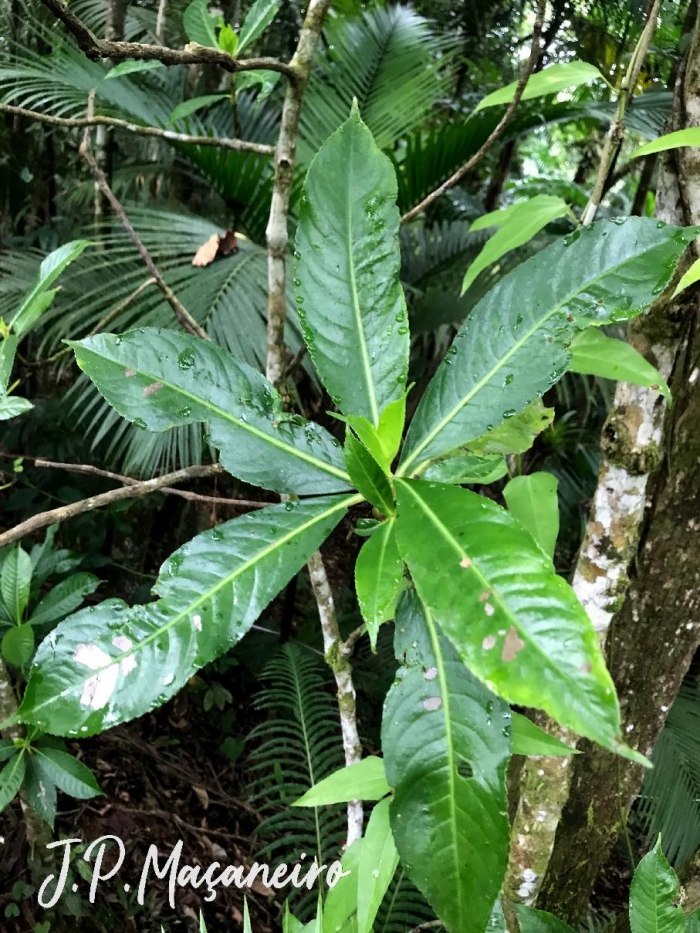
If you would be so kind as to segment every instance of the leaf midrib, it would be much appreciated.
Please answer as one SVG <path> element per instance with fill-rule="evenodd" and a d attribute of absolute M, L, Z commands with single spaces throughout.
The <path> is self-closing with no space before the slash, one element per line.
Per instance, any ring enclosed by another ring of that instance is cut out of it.
<path fill-rule="evenodd" d="M 492 378 L 511 358 L 516 352 L 523 348 L 539 329 L 566 304 L 580 292 L 621 268 L 632 260 L 629 258 L 608 268 L 603 272 L 587 281 L 571 292 L 542 317 L 498 362 L 460 401 L 432 430 L 399 467 L 396 476 L 405 476 L 411 465 L 422 452 Z M 657 243 L 632 257 L 638 259 L 665 244 L 661 243 Z M 424 461 L 414 472 L 420 472 L 428 461 Z M 468 443 L 469 438 L 462 443 Z"/>
<path fill-rule="evenodd" d="M 213 412 L 222 420 L 227 421 L 278 448 L 285 451 L 342 480 L 351 486 L 351 481 L 348 475 L 342 470 L 312 456 L 288 444 L 236 417 L 230 413 L 219 408 L 212 403 L 168 381 L 165 377 L 161 377 L 137 368 L 134 372 L 144 377 L 153 379 L 169 389 L 196 403 L 197 405 Z M 122 363 L 81 346 L 79 351 L 91 354 L 99 360 L 105 360 L 121 368 Z"/>

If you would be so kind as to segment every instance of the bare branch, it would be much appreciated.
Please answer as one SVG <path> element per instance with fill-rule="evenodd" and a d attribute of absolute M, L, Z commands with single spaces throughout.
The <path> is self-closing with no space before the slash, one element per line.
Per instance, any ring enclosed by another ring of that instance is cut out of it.
<path fill-rule="evenodd" d="M 100 39 L 60 0 L 41 0 L 45 7 L 61 20 L 76 40 L 81 51 L 91 60 L 108 59 L 115 63 L 128 60 L 147 61 L 159 61 L 166 66 L 197 64 L 216 64 L 230 72 L 241 72 L 253 70 L 268 70 L 282 73 L 293 83 L 296 79 L 296 72 L 292 66 L 273 58 L 262 57 L 239 60 L 218 48 L 211 48 L 190 42 L 182 51 L 163 46 L 129 42 L 104 40 Z"/>
<path fill-rule="evenodd" d="M 532 36 L 532 44 L 529 59 L 517 85 L 514 96 L 500 121 L 476 153 L 443 183 L 420 202 L 401 217 L 401 223 L 406 223 L 414 218 L 432 204 L 448 190 L 461 181 L 483 158 L 501 136 L 514 115 L 523 95 L 528 81 L 537 63 L 540 53 L 540 42 L 547 5 L 546 0 L 538 0 L 538 10 Z"/>
<path fill-rule="evenodd" d="M 242 151 L 248 151 L 262 155 L 273 155 L 276 149 L 270 145 L 245 141 L 240 139 L 203 136 L 195 136 L 150 126 L 142 125 L 107 116 L 95 115 L 90 118 L 64 118 L 38 112 L 7 104 L 0 103 L 0 113 L 7 113 L 51 125 L 72 128 L 83 128 L 97 126 L 113 127 L 133 134 L 163 139 L 169 142 L 223 148 Z"/>
<path fill-rule="evenodd" d="M 122 225 L 139 252 L 148 270 L 173 310 L 177 320 L 183 328 L 191 334 L 204 339 L 209 339 L 207 334 L 185 308 L 162 276 L 145 245 L 134 229 L 122 205 L 111 190 L 105 175 L 97 163 L 90 149 L 90 129 L 88 125 L 79 152 L 88 165 L 97 185 L 109 202 Z M 92 110 L 95 92 L 91 92 L 88 108 L 88 120 L 92 119 Z"/>

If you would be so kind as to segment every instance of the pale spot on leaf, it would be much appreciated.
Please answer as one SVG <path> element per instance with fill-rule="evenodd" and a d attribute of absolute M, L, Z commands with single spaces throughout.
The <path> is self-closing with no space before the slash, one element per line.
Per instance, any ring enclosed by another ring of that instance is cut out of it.
<path fill-rule="evenodd" d="M 144 397 L 148 397 L 154 394 L 162 388 L 163 384 L 158 382 L 145 386 L 142 393 Z"/>
<path fill-rule="evenodd" d="M 131 377 L 135 375 L 136 375 L 136 370 L 128 368 L 127 367 L 124 371 L 124 375 L 127 377 Z"/>
<path fill-rule="evenodd" d="M 496 644 L 497 640 L 496 636 L 491 635 L 485 637 L 482 642 L 482 648 L 485 650 L 491 650 Z"/>
<path fill-rule="evenodd" d="M 438 670 L 436 667 L 432 667 L 425 671 L 425 679 L 429 681 L 435 679 L 438 674 Z"/>
<path fill-rule="evenodd" d="M 506 635 L 501 656 L 502 662 L 511 662 L 526 645 L 519 637 L 515 626 L 511 626 Z"/>
<path fill-rule="evenodd" d="M 488 616 L 492 616 L 494 614 L 495 610 L 494 606 L 490 603 L 486 603 L 484 606 L 484 610 L 485 612 Z"/>
<path fill-rule="evenodd" d="M 423 700 L 423 706 L 426 711 L 433 711 L 437 710 L 441 707 L 442 703 L 442 698 L 438 696 L 436 697 L 429 697 Z"/>
<path fill-rule="evenodd" d="M 472 560 L 468 557 L 466 556 L 461 559 L 460 563 L 460 567 L 464 568 L 465 569 L 469 568 L 472 564 Z"/>
<path fill-rule="evenodd" d="M 200 615 L 194 615 L 192 618 L 193 625 L 197 631 L 202 631 L 202 619 Z"/>
<path fill-rule="evenodd" d="M 480 594 L 478 598 L 480 602 L 484 602 L 489 599 L 492 594 L 491 591 L 485 591 Z"/>

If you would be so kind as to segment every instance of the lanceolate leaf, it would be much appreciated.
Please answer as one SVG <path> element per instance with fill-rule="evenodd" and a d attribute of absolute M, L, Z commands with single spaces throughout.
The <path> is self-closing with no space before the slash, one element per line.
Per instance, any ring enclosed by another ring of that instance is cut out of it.
<path fill-rule="evenodd" d="M 19 791 L 23 781 L 25 773 L 26 765 L 24 752 L 21 751 L 9 760 L 5 765 L 0 772 L 0 813 L 9 804 Z"/>
<path fill-rule="evenodd" d="M 559 527 L 559 511 L 557 493 L 558 480 L 551 473 L 540 472 L 516 477 L 505 486 L 503 493 L 509 511 L 532 536 L 542 548 L 549 558 L 553 558 Z"/>
<path fill-rule="evenodd" d="M 102 793 L 91 771 L 81 762 L 68 753 L 61 750 L 49 747 L 36 748 L 35 754 L 41 763 L 41 767 L 59 789 L 77 799 L 90 799 Z"/>
<path fill-rule="evenodd" d="M 361 611 L 366 624 L 372 647 L 375 650 L 379 626 L 393 617 L 396 600 L 400 591 L 403 574 L 403 563 L 396 541 L 394 521 L 390 519 L 384 522 L 380 528 L 365 542 L 357 558 L 355 569 L 356 592 Z"/>
<path fill-rule="evenodd" d="M 529 77 L 528 81 L 521 99 L 526 100 L 555 93 L 564 89 L 576 87 L 602 77 L 598 69 L 594 66 L 585 62 L 576 61 L 565 63 L 556 63 Z M 480 101 L 475 112 L 488 107 L 506 104 L 513 100 L 518 82 L 514 82 L 488 95 Z"/>
<path fill-rule="evenodd" d="M 676 148 L 692 146 L 690 147 L 696 147 L 700 146 L 700 127 L 688 127 L 688 128 L 663 135 L 647 143 L 640 147 L 632 153 L 631 158 L 635 158 Z"/>
<path fill-rule="evenodd" d="M 3 636 L 1 645 L 3 658 L 9 663 L 18 667 L 23 667 L 30 659 L 35 647 L 34 631 L 28 623 L 12 627 Z"/>
<path fill-rule="evenodd" d="M 551 561 L 511 515 L 492 501 L 464 489 L 415 481 L 397 481 L 397 541 L 420 595 L 471 670 L 501 696 L 513 703 L 544 709 L 560 723 L 616 752 L 632 754 L 619 739 L 620 720 L 617 699 L 592 625 L 570 586 L 555 574 Z"/>
<path fill-rule="evenodd" d="M 80 612 L 61 622 L 39 647 L 33 663 L 20 712 L 24 720 L 54 734 L 88 735 L 135 717 L 161 705 L 181 689 L 191 675 L 240 639 L 267 605 L 302 566 L 340 520 L 345 511 L 358 497 L 328 497 L 300 502 L 275 505 L 222 524 L 194 538 L 165 561 L 154 589 L 161 598 L 155 602 L 130 608 L 119 600 L 110 600 Z"/>
<path fill-rule="evenodd" d="M 50 779 L 48 774 L 42 770 L 38 756 L 33 752 L 28 752 L 26 760 L 26 771 L 24 779 L 24 787 L 29 804 L 35 812 L 39 814 L 52 828 L 56 814 L 57 800 L 56 786 Z"/>
<path fill-rule="evenodd" d="M 280 0 L 256 0 L 247 13 L 240 31 L 238 50 L 239 54 L 260 36 L 275 17 L 280 7 Z"/>
<path fill-rule="evenodd" d="M 358 876 L 357 933 L 372 933 L 376 916 L 399 862 L 399 857 L 392 834 L 390 823 L 390 799 L 379 801 L 372 811 L 364 837 L 363 856 L 360 862 Z"/>
<path fill-rule="evenodd" d="M 438 628 L 429 610 L 424 608 L 414 589 L 403 594 L 398 606 L 395 651 L 403 666 L 387 697 L 383 714 L 382 739 L 388 782 L 396 789 L 390 812 L 394 838 L 405 870 L 451 933 L 483 933 L 506 869 L 509 833 L 505 781 L 505 772 L 510 750 L 510 714 L 507 706 L 495 697 L 465 669 L 457 653 Z"/>
<path fill-rule="evenodd" d="M 16 624 L 20 623 L 29 598 L 32 576 L 32 565 L 30 557 L 18 544 L 8 554 L 2 564 L 2 570 L 0 576 L 0 593 L 5 608 L 9 616 Z"/>
<path fill-rule="evenodd" d="M 68 265 L 76 259 L 91 243 L 82 239 L 67 243 L 50 253 L 41 263 L 37 279 L 32 289 L 26 296 L 20 307 L 10 322 L 9 326 L 13 333 L 20 337 L 30 330 L 39 316 L 48 306 L 53 298 L 55 291 L 48 298 L 46 294 L 49 287 Z"/>
<path fill-rule="evenodd" d="M 262 375 L 212 343 L 169 330 L 143 328 L 121 336 L 99 335 L 73 344 L 78 363 L 114 408 L 137 426 L 157 432 L 177 426 L 208 421 L 211 444 L 220 449 L 222 465 L 234 475 L 253 484 L 280 492 L 310 494 L 342 491 L 350 488 L 339 444 L 325 429 L 283 411 L 280 397 Z"/>
<path fill-rule="evenodd" d="M 502 278 L 475 307 L 458 334 L 423 397 L 410 426 L 399 472 L 403 475 L 419 473 L 424 463 L 462 446 L 493 429 L 540 396 L 560 378 L 570 362 L 569 344 L 577 331 L 587 325 L 626 320 L 641 312 L 669 282 L 679 256 L 697 233 L 697 228 L 675 228 L 648 218 L 634 217 L 619 222 L 604 220 L 588 226 L 538 253 Z"/>
<path fill-rule="evenodd" d="M 32 625 L 39 625 L 58 621 L 78 608 L 81 604 L 85 596 L 94 592 L 100 584 L 99 579 L 90 573 L 79 573 L 72 575 L 52 588 L 36 607 L 33 611 L 29 620 Z"/>
<path fill-rule="evenodd" d="M 656 389 L 670 399 L 670 390 L 656 368 L 650 363 L 633 347 L 625 341 L 609 337 L 597 328 L 591 327 L 577 334 L 571 345 L 572 358 L 570 368 L 574 372 L 599 376 L 617 381 L 624 381 Z"/>
<path fill-rule="evenodd" d="M 321 378 L 336 406 L 346 414 L 364 416 L 376 427 L 385 405 L 403 397 L 408 363 L 409 335 L 405 302 L 399 279 L 400 256 L 398 240 L 399 214 L 395 204 L 397 189 L 395 174 L 390 161 L 378 148 L 355 107 L 349 119 L 333 134 L 316 155 L 308 171 L 300 209 L 296 245 L 297 255 L 295 284 L 301 320 L 309 350 Z"/>
<path fill-rule="evenodd" d="M 354 800 L 364 800 L 369 801 L 378 800 L 390 793 L 391 789 L 387 782 L 383 760 L 376 756 L 369 756 L 356 763 L 336 771 L 310 788 L 304 795 L 294 802 L 293 806 L 309 806 L 313 807 Z"/>
<path fill-rule="evenodd" d="M 512 711 L 511 715 L 512 723 L 512 753 L 527 756 L 561 756 L 577 754 L 577 749 L 568 746 L 553 736 L 546 733 L 525 716 Z"/>
<path fill-rule="evenodd" d="M 654 849 L 645 856 L 638 865 L 633 878 L 630 893 L 630 924 L 632 933 L 685 933 L 686 919 L 682 908 L 676 905 L 681 891 L 679 880 L 663 854 L 659 838 Z"/>
<path fill-rule="evenodd" d="M 353 484 L 363 496 L 384 514 L 393 514 L 394 510 L 393 494 L 388 477 L 367 449 L 349 430 L 346 435 L 344 448 L 345 462 L 348 474 Z"/>

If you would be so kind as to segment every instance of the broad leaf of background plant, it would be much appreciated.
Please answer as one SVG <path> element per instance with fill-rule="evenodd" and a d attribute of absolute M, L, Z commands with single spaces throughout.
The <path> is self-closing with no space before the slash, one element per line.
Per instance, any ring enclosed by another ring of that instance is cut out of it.
<path fill-rule="evenodd" d="M 261 35 L 277 14 L 280 6 L 280 0 L 255 0 L 247 13 L 239 34 L 238 53 L 242 52 L 246 47 L 254 42 Z"/>
<path fill-rule="evenodd" d="M 467 671 L 454 648 L 438 628 L 429 610 L 425 609 L 414 589 L 402 595 L 397 611 L 395 652 L 403 666 L 387 697 L 383 714 L 382 741 L 388 780 L 396 791 L 391 807 L 391 825 L 404 868 L 451 933 L 483 933 L 506 868 L 509 832 L 504 774 L 510 751 L 510 710 Z"/>
<path fill-rule="evenodd" d="M 309 351 L 322 380 L 337 407 L 347 414 L 364 416 L 376 427 L 384 406 L 403 397 L 408 364 L 409 336 L 406 306 L 399 278 L 400 257 L 398 240 L 399 214 L 395 204 L 397 191 L 395 174 L 389 159 L 380 152 L 355 106 L 349 118 L 326 142 L 310 165 L 301 202 L 296 242 L 295 286 L 299 314 Z"/>
<path fill-rule="evenodd" d="M 0 593 L 5 609 L 10 617 L 16 624 L 20 623 L 29 599 L 32 577 L 32 565 L 30 557 L 18 544 L 7 555 L 2 564 L 2 570 L 0 576 Z"/>
<path fill-rule="evenodd" d="M 42 261 L 37 279 L 32 289 L 27 295 L 14 316 L 10 320 L 9 327 L 20 338 L 30 330 L 38 318 L 51 303 L 56 292 L 49 291 L 49 287 L 68 265 L 74 261 L 91 243 L 85 240 L 75 240 L 67 243 L 52 252 Z"/>
<path fill-rule="evenodd" d="M 633 347 L 625 341 L 609 337 L 596 327 L 589 327 L 577 334 L 570 347 L 572 356 L 570 370 L 578 373 L 598 376 L 617 381 L 626 381 L 634 384 L 657 389 L 670 399 L 670 391 L 665 381 L 655 367 L 650 363 Z"/>
<path fill-rule="evenodd" d="M 631 754 L 619 739 L 620 717 L 616 695 L 592 625 L 570 586 L 556 574 L 551 561 L 518 522 L 497 504 L 468 490 L 418 481 L 397 481 L 397 542 L 420 595 L 468 667 L 502 697 L 514 703 L 545 710 L 560 723 L 616 752 Z"/>
<path fill-rule="evenodd" d="M 624 321 L 640 313 L 669 282 L 680 254 L 697 234 L 697 228 L 676 228 L 648 218 L 632 217 L 624 221 L 599 221 L 544 249 L 509 273 L 478 303 L 458 333 L 423 397 L 409 428 L 399 472 L 403 475 L 417 472 L 425 462 L 450 452 L 491 430 L 535 400 L 560 379 L 571 360 L 569 345 L 577 331 L 587 325 Z"/>
<path fill-rule="evenodd" d="M 679 880 L 663 854 L 660 837 L 654 848 L 640 862 L 635 871 L 630 892 L 630 905 L 629 916 L 632 933 L 684 933 L 686 921 L 683 909 L 677 905 L 680 892 Z"/>
<path fill-rule="evenodd" d="M 503 494 L 509 511 L 531 535 L 549 557 L 553 559 L 559 528 L 559 512 L 557 492 L 558 479 L 548 472 L 538 472 L 528 475 L 515 477 L 504 487 Z"/>
<path fill-rule="evenodd" d="M 21 708 L 22 718 L 53 734 L 88 735 L 133 718 L 161 705 L 178 692 L 195 671 L 222 653 L 241 638 L 270 601 L 304 564 L 342 517 L 352 497 L 324 498 L 272 506 L 231 520 L 201 534 L 174 553 L 164 564 L 154 588 L 160 600 L 130 608 L 120 600 L 109 600 L 67 618 L 42 642 L 35 657 Z"/>
<path fill-rule="evenodd" d="M 207 0 L 194 0 L 187 7 L 183 14 L 183 26 L 188 39 L 201 45 L 214 48 L 218 48 L 216 28 L 221 17 L 213 15 L 209 12 Z"/>
<path fill-rule="evenodd" d="M 213 343 L 170 330 L 143 328 L 121 336 L 99 335 L 72 344 L 78 363 L 117 412 L 138 426 L 153 431 L 163 431 L 179 425 L 208 421 L 211 444 L 221 451 L 221 464 L 232 474 L 255 485 L 287 493 L 308 494 L 341 491 L 349 489 L 340 445 L 325 429 L 302 418 L 285 413 L 279 396 L 262 375 Z"/>
<path fill-rule="evenodd" d="M 555 93 L 568 88 L 573 88 L 603 77 L 600 72 L 594 65 L 580 61 L 572 61 L 567 63 L 556 63 L 529 77 L 521 99 L 527 100 Z M 485 108 L 509 103 L 514 97 L 518 82 L 514 82 L 492 93 L 481 100 L 476 108 L 475 113 Z"/>

